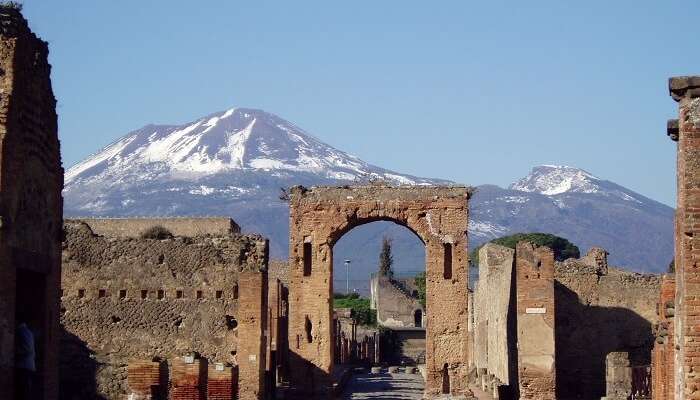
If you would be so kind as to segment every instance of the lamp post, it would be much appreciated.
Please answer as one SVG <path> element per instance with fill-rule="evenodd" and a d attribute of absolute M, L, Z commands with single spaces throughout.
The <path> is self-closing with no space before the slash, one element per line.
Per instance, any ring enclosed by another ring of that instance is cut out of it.
<path fill-rule="evenodd" d="M 351 261 L 350 259 L 346 259 L 344 262 L 346 269 L 346 294 L 349 294 L 349 268 Z"/>

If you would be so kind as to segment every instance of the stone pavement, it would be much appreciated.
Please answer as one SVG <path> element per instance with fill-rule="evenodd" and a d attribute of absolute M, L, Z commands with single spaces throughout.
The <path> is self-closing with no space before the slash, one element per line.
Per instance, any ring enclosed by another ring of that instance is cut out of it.
<path fill-rule="evenodd" d="M 392 374 L 386 373 L 372 374 L 365 372 L 366 373 L 355 374 L 350 378 L 340 399 L 345 400 L 375 399 L 394 400 L 419 400 L 423 398 L 424 384 L 423 377 L 419 374 L 412 374 L 398 373 Z"/>

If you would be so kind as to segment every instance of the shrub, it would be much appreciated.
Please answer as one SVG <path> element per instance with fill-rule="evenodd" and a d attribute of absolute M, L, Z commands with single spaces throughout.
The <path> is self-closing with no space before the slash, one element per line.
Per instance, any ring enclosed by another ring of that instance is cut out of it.
<path fill-rule="evenodd" d="M 23 5 L 20 3 L 16 1 L 0 1 L 0 7 L 6 8 L 10 8 L 14 9 L 18 11 L 22 11 Z"/>
<path fill-rule="evenodd" d="M 489 242 L 515 249 L 517 242 L 524 241 L 530 242 L 538 246 L 545 246 L 551 248 L 554 252 L 554 256 L 557 261 L 563 261 L 569 258 L 580 258 L 580 251 L 578 247 L 564 238 L 552 234 L 544 233 L 517 233 L 512 235 L 495 239 Z M 478 252 L 482 246 L 478 246 L 469 254 L 470 264 L 478 266 L 479 260 Z"/>
<path fill-rule="evenodd" d="M 352 317 L 355 322 L 360 325 L 371 326 L 376 326 L 377 322 L 376 317 L 376 310 L 370 309 L 370 300 L 366 298 L 362 298 L 356 293 L 346 295 L 337 293 L 333 295 L 334 299 L 333 304 L 334 309 L 339 308 L 350 308 L 352 311 Z"/>
<path fill-rule="evenodd" d="M 160 240 L 173 238 L 173 235 L 169 230 L 164 227 L 160 225 L 156 225 L 147 229 L 141 234 L 141 238 L 148 239 L 158 239 Z"/>

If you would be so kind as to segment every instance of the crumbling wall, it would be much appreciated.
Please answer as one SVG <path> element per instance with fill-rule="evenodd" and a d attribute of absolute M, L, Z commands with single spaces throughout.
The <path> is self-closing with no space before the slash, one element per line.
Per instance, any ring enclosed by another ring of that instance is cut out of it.
<path fill-rule="evenodd" d="M 90 218 L 90 226 L 92 230 L 96 235 L 112 237 L 129 237 L 138 238 L 151 227 L 158 226 L 163 227 L 175 236 L 192 237 L 211 235 L 216 236 L 222 236 L 240 233 L 240 228 L 235 221 L 230 218 L 220 217 L 207 217 L 197 218 L 178 217 L 176 218 Z"/>
<path fill-rule="evenodd" d="M 148 360 L 157 358 L 171 362 L 186 354 L 197 353 L 207 362 L 238 365 L 241 399 L 257 399 L 263 396 L 266 347 L 265 332 L 267 321 L 267 241 L 257 236 L 228 235 L 224 236 L 178 237 L 164 240 L 98 236 L 90 228 L 91 220 L 66 222 L 63 249 L 62 323 L 65 330 L 61 355 L 61 386 L 67 397 L 74 395 L 84 398 L 102 395 L 108 398 L 118 398 L 127 394 L 127 366 L 130 359 Z"/>
<path fill-rule="evenodd" d="M 61 232 L 63 171 L 61 165 L 54 98 L 50 78 L 51 67 L 48 63 L 48 45 L 31 32 L 27 22 L 16 7 L 2 5 L 0 9 L 0 398 L 13 398 L 16 310 L 20 310 L 29 327 L 36 333 L 38 348 L 36 398 L 55 399 L 58 394 L 58 371 L 57 366 L 58 330 L 60 266 L 60 236 Z"/>
<path fill-rule="evenodd" d="M 493 384 L 498 385 L 509 385 L 514 374 L 513 367 L 515 361 L 515 354 L 511 354 L 515 340 L 512 321 L 514 317 L 512 307 L 515 301 L 512 297 L 512 286 L 514 254 L 514 250 L 492 243 L 488 243 L 479 250 L 479 280 L 474 292 L 475 309 L 474 322 L 477 343 L 474 352 L 475 366 L 480 374 L 486 373 L 497 380 Z"/>
<path fill-rule="evenodd" d="M 333 360 L 333 328 L 330 297 L 333 277 L 332 246 L 349 230 L 362 224 L 382 220 L 392 221 L 410 229 L 418 235 L 426 246 L 426 265 L 427 309 L 441 310 L 427 315 L 426 367 L 427 371 L 426 396 L 432 396 L 447 392 L 454 394 L 468 393 L 467 383 L 468 363 L 468 331 L 467 295 L 468 289 L 467 252 L 467 229 L 468 201 L 472 190 L 464 187 L 391 187 L 380 185 L 351 187 L 329 187 L 311 188 L 295 187 L 290 190 L 290 350 L 293 358 L 292 375 L 293 384 L 325 398 L 325 391 L 329 390 Z"/>
<path fill-rule="evenodd" d="M 657 304 L 657 313 L 659 320 L 655 328 L 655 333 L 656 339 L 654 345 L 652 356 L 652 400 L 674 400 L 674 394 L 674 332 L 675 296 L 675 278 L 674 274 L 665 274 L 662 279 L 659 300 Z"/>
<path fill-rule="evenodd" d="M 675 353 L 675 398 L 700 398 L 700 313 L 700 271 L 700 230 L 700 191 L 700 90 L 700 76 L 673 77 L 669 81 L 669 91 L 673 99 L 679 102 L 678 130 L 668 130 L 670 138 L 677 141 L 677 199 L 675 247 L 676 291 L 674 332 L 677 349 Z"/>
<path fill-rule="evenodd" d="M 657 323 L 656 304 L 660 282 L 660 276 L 630 272 L 608 266 L 604 250 L 595 248 L 579 260 L 572 259 L 555 263 L 555 273 L 557 393 L 560 398 L 598 399 L 606 394 L 605 359 L 610 352 L 627 352 L 632 366 L 649 365 L 654 336 L 651 328 Z"/>
<path fill-rule="evenodd" d="M 555 340 L 554 253 L 548 247 L 537 247 L 527 242 L 519 242 L 516 246 L 516 256 L 515 267 L 516 273 L 518 366 L 518 375 L 520 399 L 556 400 Z"/>
<path fill-rule="evenodd" d="M 425 311 L 417 295 L 415 286 L 409 279 L 403 280 L 398 280 L 385 276 L 381 276 L 377 274 L 372 277 L 372 282 L 377 281 L 370 286 L 376 287 L 376 299 L 377 321 L 381 326 L 392 328 L 419 327 L 423 327 Z M 417 310 L 420 314 L 420 325 L 416 325 L 415 317 Z"/>

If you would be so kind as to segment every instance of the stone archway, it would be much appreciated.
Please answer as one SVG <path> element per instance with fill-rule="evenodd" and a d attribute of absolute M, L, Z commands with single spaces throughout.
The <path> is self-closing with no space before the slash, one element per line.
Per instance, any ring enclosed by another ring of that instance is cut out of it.
<path fill-rule="evenodd" d="M 291 380 L 295 388 L 324 398 L 332 383 L 333 355 L 332 292 L 333 269 L 332 247 L 346 232 L 357 226 L 380 220 L 392 221 L 413 231 L 425 243 L 426 261 L 427 308 L 433 310 L 426 316 L 426 396 L 436 396 L 442 393 L 444 380 L 449 380 L 452 394 L 467 394 L 468 352 L 468 320 L 467 303 L 468 281 L 468 254 L 467 245 L 468 203 L 472 190 L 467 187 L 403 186 L 399 187 L 372 185 L 367 186 L 306 188 L 299 186 L 290 189 L 290 310 L 289 333 Z"/>

